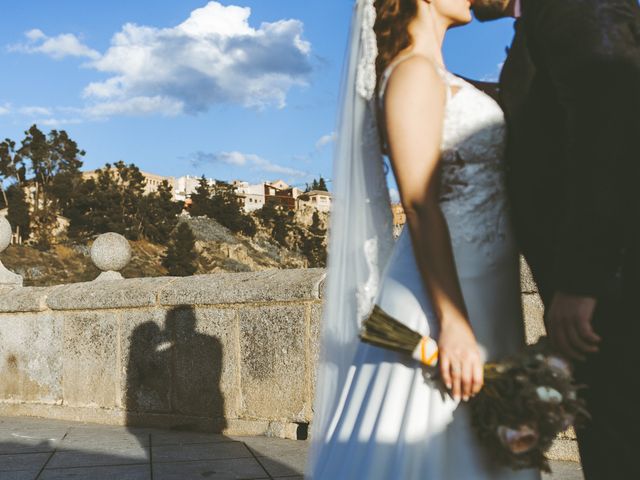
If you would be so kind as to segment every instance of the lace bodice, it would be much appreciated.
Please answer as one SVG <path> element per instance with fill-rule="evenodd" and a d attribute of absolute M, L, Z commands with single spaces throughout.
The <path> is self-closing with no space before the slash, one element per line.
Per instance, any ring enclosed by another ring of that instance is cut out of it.
<path fill-rule="evenodd" d="M 441 147 L 442 153 L 440 165 L 440 189 L 439 196 L 441 208 L 447 221 L 456 258 L 463 257 L 467 263 L 496 263 L 506 250 L 502 247 L 512 243 L 508 221 L 503 163 L 506 138 L 506 127 L 503 112 L 497 103 L 489 96 L 464 80 L 446 71 L 440 72 L 447 85 L 447 98 Z M 379 100 L 382 102 L 387 81 L 398 61 L 388 67 L 382 79 Z"/>

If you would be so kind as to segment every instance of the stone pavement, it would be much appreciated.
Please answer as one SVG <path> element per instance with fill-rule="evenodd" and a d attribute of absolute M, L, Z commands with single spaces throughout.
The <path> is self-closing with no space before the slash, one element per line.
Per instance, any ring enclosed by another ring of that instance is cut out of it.
<path fill-rule="evenodd" d="M 21 417 L 0 417 L 0 480 L 65 480 L 69 479 L 108 480 L 273 479 L 302 479 L 308 442 L 262 437 L 230 437 L 221 435 L 157 429 L 105 426 Z M 582 480 L 582 475 L 577 464 L 554 462 L 555 474 L 544 480 Z"/>

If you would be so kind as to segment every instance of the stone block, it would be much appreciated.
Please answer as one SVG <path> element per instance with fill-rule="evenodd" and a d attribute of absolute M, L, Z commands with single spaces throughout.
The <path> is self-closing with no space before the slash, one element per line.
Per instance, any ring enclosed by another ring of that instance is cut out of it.
<path fill-rule="evenodd" d="M 310 305 L 310 318 L 307 363 L 307 372 L 309 385 L 308 394 L 308 409 L 306 413 L 307 417 L 306 420 L 311 422 L 313 414 L 312 408 L 315 392 L 315 386 L 317 382 L 317 369 L 320 352 L 323 304 L 319 303 Z"/>
<path fill-rule="evenodd" d="M 91 310 L 121 308 L 143 307 L 154 306 L 157 302 L 158 292 L 173 281 L 168 277 L 157 277 L 155 278 L 145 278 L 118 280 L 108 280 L 97 282 L 88 282 L 65 285 L 57 288 L 49 296 L 47 303 L 50 308 L 56 310 Z"/>
<path fill-rule="evenodd" d="M 113 312 L 87 311 L 89 312 L 64 312 L 63 388 L 65 405 L 72 406 L 92 406 L 102 408 L 114 408 L 116 403 L 116 387 L 118 383 L 116 363 L 118 343 L 117 338 L 118 334 L 117 314 Z"/>
<path fill-rule="evenodd" d="M 241 383 L 243 403 L 243 416 L 273 420 L 285 419 L 293 421 L 303 418 L 306 402 L 306 368 L 304 360 L 306 356 L 306 331 L 305 306 L 266 306 L 258 308 L 246 308 L 239 310 L 240 324 L 241 370 Z"/>
<path fill-rule="evenodd" d="M 544 306 L 541 299 L 538 294 L 524 294 L 522 297 L 524 320 L 525 320 L 525 328 L 526 338 L 528 343 L 533 343 L 538 340 L 541 336 L 546 335 L 546 330 L 544 324 Z"/>
<path fill-rule="evenodd" d="M 173 338 L 174 358 L 174 373 L 172 395 L 172 410 L 179 414 L 219 419 L 236 416 L 240 406 L 238 351 L 238 329 L 236 311 L 231 309 L 196 308 L 189 306 L 180 306 L 166 311 L 165 328 Z M 220 425 L 224 429 L 224 420 Z"/>
<path fill-rule="evenodd" d="M 189 417 L 220 419 L 220 429 L 224 428 L 224 417 L 234 417 L 239 410 L 238 349 L 237 317 L 235 311 L 230 309 L 201 308 L 197 309 L 191 306 L 179 306 L 164 310 L 133 310 L 121 312 L 120 378 L 121 392 L 120 404 L 129 413 L 174 413 Z M 131 415 L 131 420 L 140 423 L 137 418 Z"/>
<path fill-rule="evenodd" d="M 62 403 L 62 318 L 50 313 L 23 313 L 10 315 L 0 315 L 0 399 L 21 402 Z"/>
<path fill-rule="evenodd" d="M 0 291 L 0 313 L 21 312 L 37 312 L 47 310 L 47 301 L 48 297 L 57 287 L 22 287 L 20 288 L 5 288 Z"/>
<path fill-rule="evenodd" d="M 287 301 L 318 299 L 320 295 L 320 285 L 325 276 L 324 269 L 302 269 L 298 270 L 269 270 L 257 272 L 223 273 L 177 278 L 170 286 L 164 287 L 160 293 L 160 303 L 164 305 L 178 305 L 182 304 L 209 305 L 260 302 Z"/>
<path fill-rule="evenodd" d="M 127 412 L 150 413 L 171 413 L 172 366 L 173 344 L 165 330 L 165 312 L 157 309 L 149 309 L 121 311 L 120 329 L 119 370 L 118 378 L 120 386 L 118 406 Z"/>

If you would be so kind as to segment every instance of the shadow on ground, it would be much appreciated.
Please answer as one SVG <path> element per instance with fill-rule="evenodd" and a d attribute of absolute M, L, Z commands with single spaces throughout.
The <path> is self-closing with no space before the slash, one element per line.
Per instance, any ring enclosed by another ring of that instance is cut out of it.
<path fill-rule="evenodd" d="M 60 480 L 64 479 L 117 480 L 261 479 L 276 478 L 301 479 L 306 453 L 306 442 L 260 437 L 230 437 L 217 434 L 125 427 L 104 426 L 26 418 L 1 418 L 0 423 L 0 479 L 5 480 Z"/>

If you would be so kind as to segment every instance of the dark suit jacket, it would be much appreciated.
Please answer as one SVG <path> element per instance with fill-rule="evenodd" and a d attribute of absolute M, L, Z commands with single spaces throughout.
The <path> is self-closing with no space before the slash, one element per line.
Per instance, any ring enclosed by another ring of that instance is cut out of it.
<path fill-rule="evenodd" d="M 608 290 L 627 264 L 639 265 L 640 232 L 640 8 L 637 0 L 523 0 L 523 15 L 516 25 L 516 34 L 501 76 L 500 97 L 508 122 L 507 180 L 516 234 L 546 302 L 556 290 L 598 297 Z"/>

